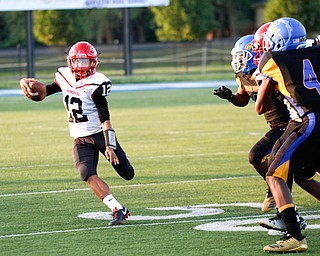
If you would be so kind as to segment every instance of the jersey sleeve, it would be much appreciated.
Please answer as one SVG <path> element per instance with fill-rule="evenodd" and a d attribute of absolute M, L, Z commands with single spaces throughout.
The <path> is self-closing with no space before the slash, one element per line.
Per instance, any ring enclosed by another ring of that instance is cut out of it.
<path fill-rule="evenodd" d="M 110 115 L 109 110 L 108 103 L 106 99 L 106 96 L 108 96 L 110 92 L 106 92 L 104 86 L 108 86 L 104 83 L 108 83 L 109 82 L 105 82 L 99 86 L 92 94 L 92 99 L 96 106 L 98 113 L 99 118 L 101 123 L 102 123 L 107 120 L 110 120 Z"/>
<path fill-rule="evenodd" d="M 60 87 L 57 83 L 53 82 L 52 84 L 48 85 L 46 85 L 47 92 L 47 96 L 57 93 L 62 91 Z"/>
<path fill-rule="evenodd" d="M 93 95 L 100 96 L 105 96 L 103 97 L 109 96 L 111 92 L 111 88 L 112 86 L 111 81 L 104 81 L 103 83 L 99 85 L 97 89 L 93 92 Z"/>

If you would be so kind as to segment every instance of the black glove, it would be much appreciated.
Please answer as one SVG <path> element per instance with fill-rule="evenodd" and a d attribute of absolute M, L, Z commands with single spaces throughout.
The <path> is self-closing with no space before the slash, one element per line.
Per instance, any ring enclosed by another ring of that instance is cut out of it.
<path fill-rule="evenodd" d="M 235 96 L 230 89 L 224 86 L 219 87 L 218 89 L 214 89 L 213 91 L 213 95 L 215 95 L 223 99 L 227 99 L 229 102 L 233 102 L 233 101 L 235 98 Z"/>

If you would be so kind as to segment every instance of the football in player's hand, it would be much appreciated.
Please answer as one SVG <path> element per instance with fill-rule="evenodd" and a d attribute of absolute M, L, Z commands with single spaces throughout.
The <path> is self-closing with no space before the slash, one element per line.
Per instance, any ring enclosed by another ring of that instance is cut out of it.
<path fill-rule="evenodd" d="M 24 92 L 25 96 L 34 101 L 41 101 L 46 97 L 47 93 L 47 92 L 46 88 L 44 84 L 32 78 L 24 78 L 20 80 L 20 85 L 23 92 Z"/>

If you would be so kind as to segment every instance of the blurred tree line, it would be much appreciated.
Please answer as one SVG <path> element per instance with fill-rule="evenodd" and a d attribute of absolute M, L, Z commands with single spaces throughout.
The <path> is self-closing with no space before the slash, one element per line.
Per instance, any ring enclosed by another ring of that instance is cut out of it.
<path fill-rule="evenodd" d="M 254 25 L 255 15 L 254 4 L 262 1 L 250 0 L 201 0 L 201 4 L 196 0 L 170 0 L 170 7 L 130 8 L 133 37 L 133 43 L 172 41 L 176 42 L 189 41 L 199 41 L 207 39 L 240 36 L 246 34 L 253 33 L 255 29 Z M 123 21 L 122 9 L 87 9 L 85 10 L 60 10 L 34 11 L 33 15 L 35 40 L 38 45 L 65 45 L 80 40 L 86 40 L 96 44 L 114 44 L 121 43 L 123 39 Z M 265 21 L 271 21 L 277 18 L 287 16 L 299 19 L 306 27 L 308 31 L 318 31 L 316 19 L 320 10 L 320 0 L 288 0 L 282 1 L 270 0 L 261 2 L 266 2 Z M 0 12 L 0 47 L 9 47 L 26 44 L 25 12 Z"/>

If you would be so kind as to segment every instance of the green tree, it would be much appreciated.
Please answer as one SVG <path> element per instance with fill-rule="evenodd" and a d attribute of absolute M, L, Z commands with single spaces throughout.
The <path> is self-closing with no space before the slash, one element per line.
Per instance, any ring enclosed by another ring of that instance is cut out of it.
<path fill-rule="evenodd" d="M 107 44 L 113 44 L 117 41 L 121 41 L 123 38 L 123 9 L 115 8 L 109 9 L 96 9 L 88 10 L 88 18 L 85 24 L 89 27 L 87 35 L 90 41 L 100 44 L 106 43 Z M 154 30 L 153 15 L 148 8 L 131 8 L 130 10 L 134 39 L 133 37 L 134 42 L 145 42 L 150 39 L 154 39 Z"/>
<path fill-rule="evenodd" d="M 26 17 L 25 12 L 1 12 L 0 15 L 0 45 L 3 47 L 13 46 L 20 45 L 25 45 L 26 40 L 25 25 Z"/>
<path fill-rule="evenodd" d="M 312 33 L 319 32 L 319 25 L 318 18 L 320 15 L 320 0 L 289 0 L 283 1 L 273 0 L 269 0 L 267 3 L 264 18 L 266 22 L 275 20 L 275 19 L 283 17 L 290 17 L 298 19 L 306 28 L 307 32 Z"/>
<path fill-rule="evenodd" d="M 220 25 L 219 30 L 220 28 L 220 37 L 230 37 L 253 33 L 254 27 L 255 12 L 253 8 L 253 4 L 257 1 L 255 0 L 213 0 L 212 2 L 214 6 L 215 13 L 216 13 L 215 17 L 219 20 Z M 219 31 L 217 33 L 219 36 Z"/>
<path fill-rule="evenodd" d="M 228 37 L 251 33 L 254 29 L 254 14 L 253 4 L 256 0 L 205 0 L 201 1 L 201 5 L 198 0 L 171 0 L 169 7 L 153 7 L 152 10 L 155 15 L 155 21 L 157 25 L 156 32 L 159 41 L 165 41 L 203 40 L 209 32 L 214 32 L 215 37 Z"/>
<path fill-rule="evenodd" d="M 87 19 L 87 10 L 58 11 L 56 10 L 50 10 L 46 11 L 34 11 L 34 35 L 36 40 L 41 43 L 45 45 L 65 45 L 76 41 L 83 40 L 87 40 L 88 27 L 86 23 Z"/>
<path fill-rule="evenodd" d="M 156 41 L 155 30 L 156 27 L 154 19 L 154 15 L 150 8 L 131 8 L 131 12 L 130 10 L 132 23 L 133 37 L 133 42 L 139 42 L 139 43 Z"/>
<path fill-rule="evenodd" d="M 87 27 L 89 28 L 87 36 L 90 38 L 90 41 L 100 44 L 105 43 L 109 44 L 113 44 L 115 39 L 119 39 L 119 35 L 122 30 L 121 24 L 122 16 L 121 9 L 91 9 L 93 10 L 88 10 L 88 14 L 87 18 L 85 22 Z"/>
<path fill-rule="evenodd" d="M 152 7 L 151 9 L 155 16 L 155 22 L 157 26 L 156 30 L 156 34 L 159 41 L 171 41 L 200 40 L 205 38 L 206 34 L 214 29 L 218 24 L 215 19 L 213 6 L 210 0 L 203 0 L 200 5 L 198 0 L 170 0 L 170 6 L 166 7 Z"/>

